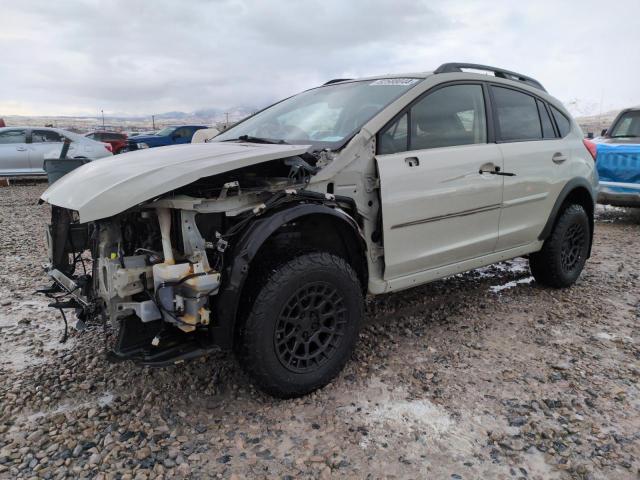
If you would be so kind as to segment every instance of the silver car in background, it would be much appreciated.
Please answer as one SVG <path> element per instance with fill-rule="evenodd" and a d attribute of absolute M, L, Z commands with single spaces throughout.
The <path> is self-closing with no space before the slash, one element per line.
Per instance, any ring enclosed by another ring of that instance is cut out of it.
<path fill-rule="evenodd" d="M 71 142 L 67 158 L 83 158 L 93 160 L 112 155 L 110 145 L 90 139 L 74 133 L 56 128 L 42 127 L 5 127 L 0 129 L 0 176 L 44 175 L 43 163 L 45 158 L 55 158 L 59 156 L 64 141 L 67 137 Z"/>

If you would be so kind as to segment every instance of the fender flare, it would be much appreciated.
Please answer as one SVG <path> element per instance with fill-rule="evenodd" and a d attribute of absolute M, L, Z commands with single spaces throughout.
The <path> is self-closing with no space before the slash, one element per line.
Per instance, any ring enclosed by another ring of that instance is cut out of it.
<path fill-rule="evenodd" d="M 538 238 L 539 240 L 544 241 L 550 236 L 562 207 L 569 195 L 578 188 L 585 188 L 591 197 L 592 205 L 592 212 L 595 212 L 597 193 L 593 186 L 584 178 L 580 177 L 576 177 L 567 182 L 559 194 L 557 198 L 546 223 Z M 590 256 L 591 246 L 593 238 L 594 223 L 593 214 L 589 220 L 590 224 L 590 234 L 589 254 Z"/>
<path fill-rule="evenodd" d="M 249 266 L 263 244 L 271 235 L 283 225 L 297 219 L 307 216 L 317 214 L 330 216 L 338 219 L 346 224 L 360 240 L 363 253 L 366 249 L 366 242 L 356 221 L 341 209 L 317 203 L 305 203 L 279 210 L 271 214 L 260 217 L 251 223 L 240 235 L 231 252 L 229 265 L 224 268 L 223 285 L 216 297 L 215 308 L 216 314 L 213 324 L 209 329 L 211 342 L 225 349 L 231 349 L 233 345 L 233 339 L 236 319 L 244 285 L 249 274 Z"/>

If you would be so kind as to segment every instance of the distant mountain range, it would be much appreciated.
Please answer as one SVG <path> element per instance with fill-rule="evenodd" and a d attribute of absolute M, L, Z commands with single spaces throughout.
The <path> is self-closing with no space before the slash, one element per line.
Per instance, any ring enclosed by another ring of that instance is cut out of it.
<path fill-rule="evenodd" d="M 243 118 L 255 112 L 259 108 L 247 106 L 241 106 L 229 109 L 211 108 L 200 109 L 192 112 L 174 111 L 166 112 L 153 115 L 156 120 L 174 120 L 197 119 L 203 119 L 226 120 L 227 114 L 230 121 Z M 105 120 L 146 120 L 151 118 L 152 114 L 146 115 L 133 115 L 114 113 L 116 114 L 105 114 Z M 94 117 L 85 117 L 89 119 Z"/>
<path fill-rule="evenodd" d="M 200 109 L 192 112 L 172 111 L 158 114 L 148 115 L 132 115 L 121 113 L 105 114 L 104 123 L 108 128 L 125 129 L 142 129 L 147 130 L 151 129 L 154 121 L 156 128 L 174 124 L 196 124 L 211 125 L 232 124 L 256 112 L 259 108 L 247 106 L 241 106 L 228 109 L 210 108 Z M 102 117 L 79 115 L 75 116 L 71 115 L 27 116 L 11 115 L 3 116 L 0 111 L 0 118 L 4 118 L 7 126 L 40 126 L 51 125 L 61 128 L 65 128 L 77 131 L 85 131 L 100 127 L 103 123 Z"/>

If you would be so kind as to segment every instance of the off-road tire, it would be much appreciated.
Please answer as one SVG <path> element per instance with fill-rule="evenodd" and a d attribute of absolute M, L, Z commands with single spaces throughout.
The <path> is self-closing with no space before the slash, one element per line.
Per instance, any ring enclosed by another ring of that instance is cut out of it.
<path fill-rule="evenodd" d="M 541 250 L 529 256 L 530 270 L 536 281 L 543 285 L 555 288 L 565 288 L 574 284 L 582 271 L 588 254 L 591 235 L 589 218 L 583 207 L 577 204 L 570 204 L 562 211 L 550 235 L 545 241 Z"/>
<path fill-rule="evenodd" d="M 327 253 L 307 253 L 296 257 L 272 269 L 268 275 L 256 285 L 255 299 L 241 329 L 236 350 L 241 365 L 261 390 L 275 397 L 288 398 L 304 395 L 328 384 L 342 369 L 349 358 L 356 342 L 363 314 L 363 295 L 357 275 L 348 263 L 340 257 Z M 301 359 L 304 355 L 311 359 Z"/>

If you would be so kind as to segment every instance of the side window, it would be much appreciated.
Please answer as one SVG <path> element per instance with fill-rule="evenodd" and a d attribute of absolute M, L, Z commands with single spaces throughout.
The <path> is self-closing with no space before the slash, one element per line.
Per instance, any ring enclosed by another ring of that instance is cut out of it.
<path fill-rule="evenodd" d="M 565 137 L 569 133 L 571 128 L 569 119 L 561 112 L 557 109 L 555 107 L 551 106 L 552 113 L 556 122 L 561 137 Z"/>
<path fill-rule="evenodd" d="M 379 136 L 378 153 L 381 154 L 388 154 L 400 152 L 408 150 L 408 114 L 406 113 L 385 129 Z"/>
<path fill-rule="evenodd" d="M 63 142 L 63 138 L 57 133 L 53 131 L 43 130 L 32 130 L 32 143 L 59 143 Z"/>
<path fill-rule="evenodd" d="M 453 85 L 439 89 L 423 98 L 410 109 L 411 127 L 409 146 L 411 150 L 416 150 L 482 143 L 487 142 L 486 119 L 483 94 L 481 85 Z"/>
<path fill-rule="evenodd" d="M 15 129 L 17 130 L 6 130 L 0 133 L 0 144 L 15 144 L 26 143 L 26 130 L 21 130 Z"/>
<path fill-rule="evenodd" d="M 556 137 L 552 122 L 549 116 L 547 109 L 542 101 L 536 99 L 539 112 L 542 128 L 543 138 L 547 139 L 556 138 Z"/>
<path fill-rule="evenodd" d="M 514 90 L 500 87 L 492 86 L 492 90 L 499 130 L 499 137 L 502 141 L 525 140 L 537 140 L 542 138 L 542 132 L 541 125 L 535 98 L 527 94 Z"/>
<path fill-rule="evenodd" d="M 173 136 L 174 136 L 178 138 L 189 138 L 191 135 L 191 130 L 187 128 L 179 128 L 174 132 Z"/>

